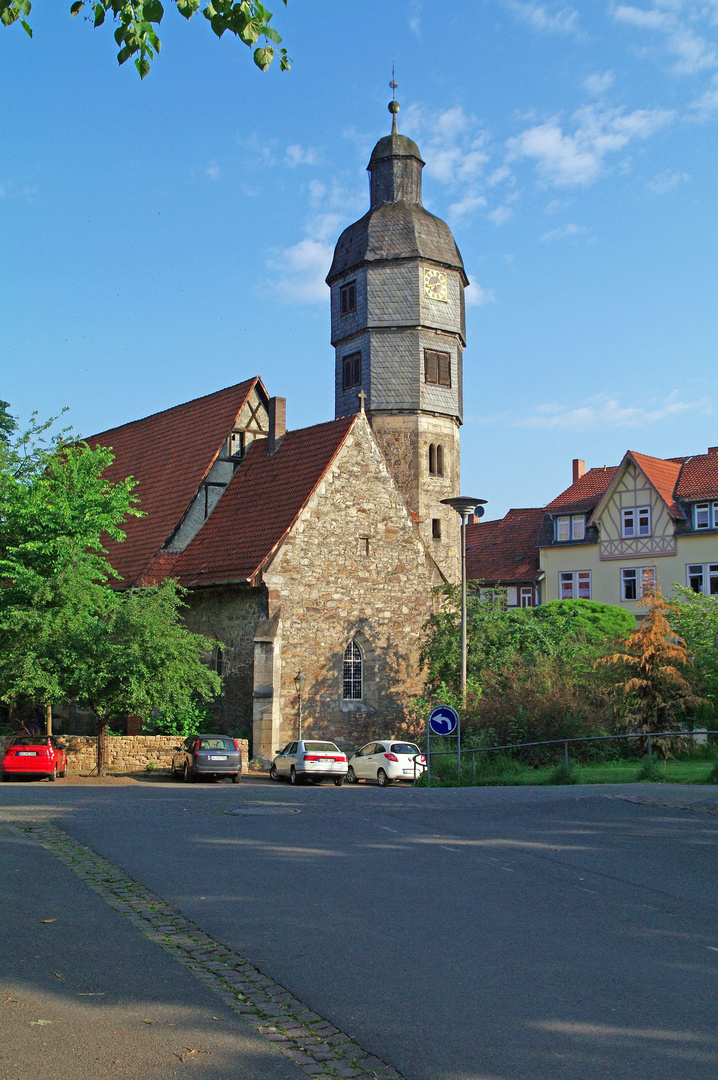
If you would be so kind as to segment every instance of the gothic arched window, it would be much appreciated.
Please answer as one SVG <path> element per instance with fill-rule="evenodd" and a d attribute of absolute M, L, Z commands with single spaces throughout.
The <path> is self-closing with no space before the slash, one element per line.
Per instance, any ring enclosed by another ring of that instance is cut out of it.
<path fill-rule="evenodd" d="M 223 650 L 218 645 L 213 652 L 212 661 L 212 666 L 214 670 L 220 678 L 223 676 L 225 663 Z"/>
<path fill-rule="evenodd" d="M 356 640 L 351 640 L 345 649 L 343 659 L 343 700 L 361 700 L 363 696 L 363 661 L 362 652 Z"/>
<path fill-rule="evenodd" d="M 434 444 L 430 444 L 428 453 L 429 471 L 429 475 L 436 475 L 437 471 L 437 463 L 436 448 Z"/>
<path fill-rule="evenodd" d="M 438 444 L 436 448 L 436 473 L 439 477 L 444 475 L 444 453 L 442 444 Z"/>

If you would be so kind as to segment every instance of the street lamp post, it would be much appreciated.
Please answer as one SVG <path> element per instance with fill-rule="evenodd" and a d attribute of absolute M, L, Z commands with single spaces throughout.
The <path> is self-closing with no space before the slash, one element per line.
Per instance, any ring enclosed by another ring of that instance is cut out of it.
<path fill-rule="evenodd" d="M 298 711 L 299 715 L 298 734 L 298 741 L 302 741 L 302 696 L 306 678 L 300 668 L 294 678 L 294 681 L 298 697 Z"/>
<path fill-rule="evenodd" d="M 487 500 L 475 499 L 463 496 L 458 496 L 442 500 L 442 504 L 450 506 L 460 515 L 461 521 L 461 690 L 462 704 L 466 705 L 467 669 L 467 634 L 466 630 L 467 618 L 466 565 L 466 517 L 478 507 L 483 507 Z"/>

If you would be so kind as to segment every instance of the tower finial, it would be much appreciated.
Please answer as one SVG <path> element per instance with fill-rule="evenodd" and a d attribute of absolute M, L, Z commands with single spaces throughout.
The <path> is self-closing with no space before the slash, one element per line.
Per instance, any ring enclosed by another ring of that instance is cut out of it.
<path fill-rule="evenodd" d="M 392 65 L 392 80 L 389 85 L 393 92 L 392 101 L 389 103 L 388 108 L 393 117 L 392 124 L 392 135 L 398 134 L 397 115 L 400 109 L 399 103 L 397 102 L 395 92 L 399 84 L 395 80 L 394 62 Z"/>

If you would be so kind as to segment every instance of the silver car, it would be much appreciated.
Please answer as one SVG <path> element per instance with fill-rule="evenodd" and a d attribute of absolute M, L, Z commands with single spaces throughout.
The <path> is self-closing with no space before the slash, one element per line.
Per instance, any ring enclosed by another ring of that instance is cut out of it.
<path fill-rule="evenodd" d="M 172 776 L 191 782 L 204 777 L 217 778 L 230 775 L 234 784 L 241 782 L 242 756 L 238 742 L 231 737 L 220 735 L 193 735 L 184 740 L 183 744 L 174 748 L 172 763 Z"/>
<path fill-rule="evenodd" d="M 270 776 L 274 781 L 286 777 L 292 785 L 309 781 L 318 784 L 327 779 L 333 779 L 335 786 L 342 786 L 347 774 L 347 757 L 333 742 L 316 740 L 299 740 L 288 743 L 282 750 L 277 752 L 270 769 Z"/>
<path fill-rule="evenodd" d="M 361 780 L 377 782 L 380 786 L 387 786 L 393 781 L 407 781 L 412 782 L 422 774 L 425 768 L 425 757 L 417 745 L 403 741 L 387 739 L 373 742 L 365 745 L 350 758 L 347 775 L 347 781 L 352 784 Z"/>

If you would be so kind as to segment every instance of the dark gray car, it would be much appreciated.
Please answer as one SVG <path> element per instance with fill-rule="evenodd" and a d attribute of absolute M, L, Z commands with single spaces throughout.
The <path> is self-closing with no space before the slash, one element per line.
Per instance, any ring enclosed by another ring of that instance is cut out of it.
<path fill-rule="evenodd" d="M 235 739 L 225 735 L 193 735 L 184 740 L 183 744 L 174 748 L 172 763 L 173 777 L 193 781 L 203 777 L 217 778 L 231 775 L 233 783 L 240 783 L 242 764 L 241 750 Z"/>

